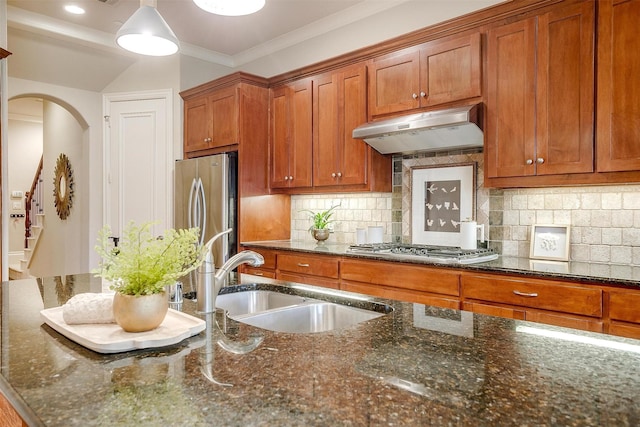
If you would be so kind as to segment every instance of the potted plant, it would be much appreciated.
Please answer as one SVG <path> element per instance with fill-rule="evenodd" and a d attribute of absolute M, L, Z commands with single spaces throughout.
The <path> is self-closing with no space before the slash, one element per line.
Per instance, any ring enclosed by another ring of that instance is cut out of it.
<path fill-rule="evenodd" d="M 161 324 L 168 310 L 168 300 L 165 292 L 165 288 L 199 266 L 203 259 L 203 251 L 199 244 L 199 232 L 197 228 L 176 230 L 170 229 L 166 230 L 164 236 L 154 237 L 151 232 L 152 222 L 144 223 L 138 226 L 132 221 L 125 227 L 117 247 L 113 247 L 109 239 L 112 230 L 106 224 L 99 233 L 98 243 L 95 249 L 101 257 L 100 267 L 92 271 L 98 276 L 111 281 L 111 289 L 115 291 L 113 306 L 115 321 L 127 332 L 140 332 L 153 329 Z"/>
<path fill-rule="evenodd" d="M 309 230 L 314 238 L 319 242 L 317 243 L 322 243 L 328 239 L 330 232 L 329 225 L 335 221 L 332 218 L 334 211 L 339 205 L 336 205 L 325 211 L 316 212 L 309 210 L 304 210 L 304 212 L 308 212 L 312 221 L 312 225 L 310 226 Z"/>

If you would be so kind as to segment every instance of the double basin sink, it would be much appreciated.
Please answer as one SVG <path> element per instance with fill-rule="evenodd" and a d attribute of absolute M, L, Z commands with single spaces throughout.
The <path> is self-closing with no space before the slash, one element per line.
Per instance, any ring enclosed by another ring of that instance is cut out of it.
<path fill-rule="evenodd" d="M 257 327 L 273 331 L 289 333 L 309 333 L 324 332 L 348 327 L 380 317 L 392 311 L 392 307 L 384 304 L 358 299 L 352 299 L 348 297 L 333 297 L 331 301 L 321 299 L 324 295 L 314 293 L 308 290 L 299 290 L 268 285 L 262 286 L 256 284 L 225 287 L 216 299 L 216 307 L 225 310 L 227 316 L 234 320 Z"/>

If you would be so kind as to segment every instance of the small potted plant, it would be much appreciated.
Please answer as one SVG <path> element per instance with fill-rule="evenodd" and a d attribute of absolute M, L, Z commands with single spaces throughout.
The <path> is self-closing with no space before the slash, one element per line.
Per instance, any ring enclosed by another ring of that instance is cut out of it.
<path fill-rule="evenodd" d="M 312 225 L 310 226 L 309 230 L 314 238 L 319 242 L 317 243 L 322 243 L 328 239 L 330 232 L 329 225 L 335 221 L 332 218 L 334 211 L 339 205 L 336 205 L 325 211 L 316 212 L 309 210 L 304 210 L 304 212 L 308 212 L 312 221 Z"/>
<path fill-rule="evenodd" d="M 115 321 L 127 332 L 140 332 L 153 329 L 161 324 L 168 310 L 168 299 L 165 292 L 165 288 L 199 266 L 203 259 L 203 251 L 199 244 L 199 232 L 197 228 L 176 230 L 172 229 L 166 230 L 164 236 L 154 237 L 150 231 L 154 223 L 149 222 L 138 226 L 131 221 L 125 228 L 117 247 L 113 248 L 110 241 L 111 229 L 107 224 L 99 233 L 98 244 L 95 249 L 102 259 L 99 268 L 92 271 L 98 276 L 111 281 L 111 289 L 115 291 L 113 306 Z"/>

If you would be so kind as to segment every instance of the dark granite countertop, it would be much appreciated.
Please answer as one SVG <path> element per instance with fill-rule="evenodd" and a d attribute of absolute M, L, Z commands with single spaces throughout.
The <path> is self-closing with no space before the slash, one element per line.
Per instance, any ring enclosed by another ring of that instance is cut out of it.
<path fill-rule="evenodd" d="M 102 291 L 101 281 L 86 274 L 57 278 L 19 280 L 2 283 L 0 388 L 30 425 L 63 426 L 228 426 L 287 425 L 322 426 L 331 425 L 374 426 L 389 425 L 524 426 L 631 426 L 640 423 L 639 341 L 413 304 L 376 299 L 395 308 L 390 314 L 349 328 L 314 334 L 294 334 L 270 332 L 226 319 L 218 311 L 217 316 L 225 331 L 215 327 L 175 345 L 159 349 L 104 355 L 87 350 L 42 324 L 39 310 L 59 306 L 76 293 Z M 256 348 L 245 354 L 229 351 L 256 337 L 263 339 Z M 186 299 L 179 309 L 193 315 L 196 303 Z M 322 298 L 335 299 L 356 295 L 332 291 Z M 257 287 L 284 286 L 292 293 L 295 289 L 292 284 L 257 285 Z M 256 279 L 245 275 L 240 281 Z"/>
<path fill-rule="evenodd" d="M 596 284 L 636 288 L 640 288 L 640 266 L 630 265 L 578 262 L 566 262 L 535 260 L 524 258 L 500 256 L 497 260 L 474 264 L 441 264 L 426 260 L 418 260 L 414 259 L 400 261 L 377 255 L 366 255 L 348 252 L 349 245 L 345 244 L 325 243 L 320 245 L 307 241 L 282 241 L 242 242 L 243 246 L 259 247 L 267 249 L 281 250 L 351 257 L 356 258 L 437 266 L 441 268 L 451 268 L 460 270 L 492 273 L 507 273 L 532 277 L 564 279 Z"/>

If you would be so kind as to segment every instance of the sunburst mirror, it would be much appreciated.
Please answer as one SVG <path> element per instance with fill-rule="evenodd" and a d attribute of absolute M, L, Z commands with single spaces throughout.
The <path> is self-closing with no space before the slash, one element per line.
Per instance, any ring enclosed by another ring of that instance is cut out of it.
<path fill-rule="evenodd" d="M 73 200 L 74 185 L 73 172 L 68 157 L 64 154 L 60 154 L 56 162 L 56 166 L 54 172 L 54 204 L 60 219 L 65 220 L 69 215 Z"/>

